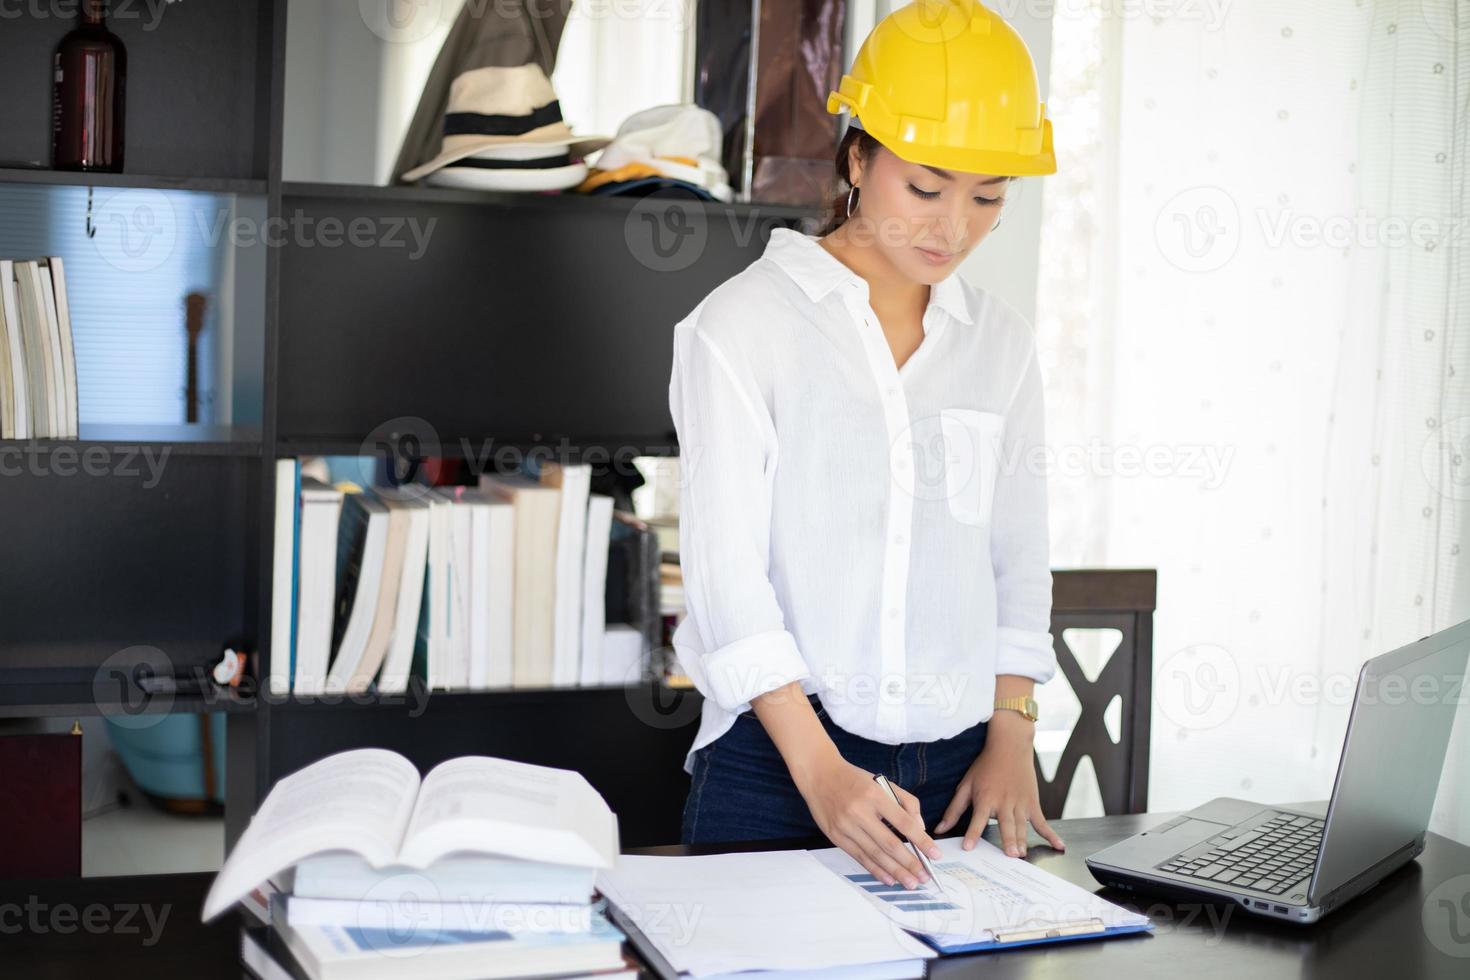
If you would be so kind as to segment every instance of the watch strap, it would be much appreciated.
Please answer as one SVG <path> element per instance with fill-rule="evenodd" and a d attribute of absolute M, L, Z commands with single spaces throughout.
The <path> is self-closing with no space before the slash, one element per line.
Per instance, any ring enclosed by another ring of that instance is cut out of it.
<path fill-rule="evenodd" d="M 1033 698 L 1022 696 L 997 699 L 994 705 L 996 709 L 1014 710 L 1030 721 L 1035 722 L 1038 717 L 1036 703 Z"/>

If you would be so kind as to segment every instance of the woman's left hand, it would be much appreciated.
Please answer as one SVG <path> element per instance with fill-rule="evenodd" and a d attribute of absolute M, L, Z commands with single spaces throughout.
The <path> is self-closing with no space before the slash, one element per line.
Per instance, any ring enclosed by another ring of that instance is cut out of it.
<path fill-rule="evenodd" d="M 1065 844 L 1049 825 L 1042 814 L 1033 760 L 1034 724 L 1015 712 L 997 711 L 988 726 L 984 748 L 961 781 L 934 832 L 936 837 L 955 825 L 968 806 L 974 808 L 962 846 L 967 850 L 973 848 L 993 816 L 997 817 L 1005 853 L 1011 856 L 1025 857 L 1029 824 L 1057 850 L 1065 850 Z"/>

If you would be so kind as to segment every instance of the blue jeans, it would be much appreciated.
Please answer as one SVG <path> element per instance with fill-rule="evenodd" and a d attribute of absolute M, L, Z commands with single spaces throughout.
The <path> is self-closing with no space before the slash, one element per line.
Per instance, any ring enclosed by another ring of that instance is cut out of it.
<path fill-rule="evenodd" d="M 777 749 L 752 710 L 740 714 L 727 732 L 693 754 L 691 787 L 683 812 L 682 841 L 687 844 L 822 836 Z M 808 696 L 823 725 L 845 761 L 874 773 L 879 773 L 918 798 L 926 828 L 933 830 L 952 798 L 958 784 L 983 747 L 987 726 L 984 721 L 948 739 L 889 745 L 850 733 L 831 722 L 815 696 Z"/>

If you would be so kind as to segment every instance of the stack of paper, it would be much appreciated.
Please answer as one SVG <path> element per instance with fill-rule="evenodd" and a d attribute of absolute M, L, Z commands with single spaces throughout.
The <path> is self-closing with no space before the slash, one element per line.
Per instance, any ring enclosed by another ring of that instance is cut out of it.
<path fill-rule="evenodd" d="M 841 849 L 748 852 L 692 857 L 620 855 L 612 869 L 598 872 L 597 883 L 619 925 L 665 980 L 719 976 L 744 971 L 760 971 L 757 980 L 810 980 L 828 975 L 871 980 L 922 976 L 926 959 L 935 955 L 1131 933 L 1153 928 L 1149 919 L 1105 900 L 1022 859 L 1008 857 L 985 841 L 966 852 L 959 837 L 939 841 L 945 857 L 934 862 L 936 880 L 913 890 L 882 884 Z"/>
<path fill-rule="evenodd" d="M 741 971 L 794 971 L 793 976 L 814 976 L 841 967 L 841 976 L 891 980 L 923 976 L 925 960 L 937 954 L 886 919 L 859 894 L 827 870 L 807 851 L 791 850 L 682 857 L 620 855 L 612 869 L 598 873 L 597 886 L 642 953 L 662 972 L 690 978 L 708 978 Z"/>
<path fill-rule="evenodd" d="M 924 938 L 943 953 L 1132 932 L 1152 928 L 1148 917 L 1128 910 L 1022 860 L 1007 856 L 982 838 L 970 852 L 961 847 L 962 838 L 947 838 L 937 841 L 945 857 L 933 862 L 935 881 L 913 890 L 883 885 L 844 851 L 834 847 L 811 853 L 889 920 Z"/>

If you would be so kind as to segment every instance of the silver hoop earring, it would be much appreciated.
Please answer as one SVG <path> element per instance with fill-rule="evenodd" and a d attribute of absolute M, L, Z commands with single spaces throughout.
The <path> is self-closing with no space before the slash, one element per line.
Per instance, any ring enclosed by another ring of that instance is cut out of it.
<path fill-rule="evenodd" d="M 846 215 L 849 219 L 852 216 L 854 208 L 854 198 L 858 193 L 859 187 L 855 186 L 850 189 L 847 200 Z"/>

